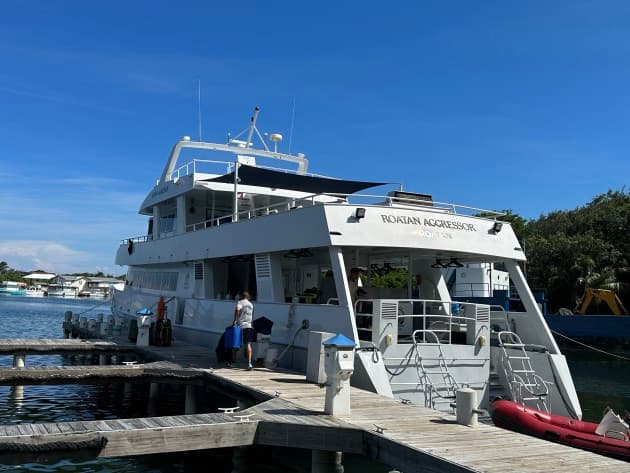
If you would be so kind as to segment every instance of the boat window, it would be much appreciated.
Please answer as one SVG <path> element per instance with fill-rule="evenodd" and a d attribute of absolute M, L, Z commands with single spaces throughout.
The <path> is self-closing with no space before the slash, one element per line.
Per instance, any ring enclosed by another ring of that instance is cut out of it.
<path fill-rule="evenodd" d="M 167 291 L 173 291 L 177 289 L 178 273 L 176 272 L 150 272 L 135 270 L 129 272 L 126 283 L 140 288 Z"/>
<path fill-rule="evenodd" d="M 175 220 L 176 216 L 175 214 L 170 214 L 172 215 L 168 215 L 160 217 L 160 223 L 159 228 L 161 233 L 168 233 L 173 231 L 174 229 Z"/>

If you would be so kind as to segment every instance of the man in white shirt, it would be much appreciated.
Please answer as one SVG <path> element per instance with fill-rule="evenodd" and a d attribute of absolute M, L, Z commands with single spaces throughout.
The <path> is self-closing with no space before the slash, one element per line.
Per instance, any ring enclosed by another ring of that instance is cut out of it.
<path fill-rule="evenodd" d="M 243 344 L 245 345 L 245 349 L 248 362 L 248 370 L 252 370 L 252 349 L 251 345 L 253 337 L 253 329 L 252 325 L 253 313 L 253 305 L 250 301 L 250 295 L 248 291 L 244 291 L 242 294 L 242 299 L 238 301 L 235 309 L 233 325 L 239 325 L 242 330 Z M 236 350 L 232 350 L 232 361 L 236 362 Z"/>

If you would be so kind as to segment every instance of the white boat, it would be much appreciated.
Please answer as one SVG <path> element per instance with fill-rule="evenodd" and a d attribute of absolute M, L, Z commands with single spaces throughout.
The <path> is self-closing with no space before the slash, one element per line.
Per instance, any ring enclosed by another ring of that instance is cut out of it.
<path fill-rule="evenodd" d="M 22 282 L 8 281 L 0 281 L 0 295 L 17 295 L 19 296 L 26 295 L 26 284 Z"/>
<path fill-rule="evenodd" d="M 235 294 L 247 289 L 253 296 L 255 319 L 263 316 L 273 321 L 271 341 L 280 365 L 306 371 L 308 343 L 311 332 L 341 333 L 357 342 L 357 355 L 352 384 L 448 412 L 457 388 L 466 387 L 476 390 L 482 408 L 498 395 L 554 413 L 579 418 L 581 410 L 569 369 L 533 297 L 520 267 L 526 257 L 509 223 L 496 221 L 500 214 L 436 201 L 429 195 L 396 189 L 359 194 L 381 183 L 326 178 L 308 173 L 308 159 L 276 151 L 281 135 L 269 135 L 275 149 L 271 150 L 256 127 L 258 108 L 247 128 L 225 144 L 194 142 L 186 137 L 174 145 L 159 179 L 140 206 L 139 213 L 148 218 L 148 234 L 123 240 L 116 254 L 116 264 L 129 266 L 125 286 L 112 297 L 112 313 L 131 318 L 143 307 L 155 308 L 161 295 L 167 302 L 167 315 L 173 323 L 173 338 L 213 348 L 233 318 Z M 508 312 L 491 304 L 455 302 L 449 293 L 444 268 L 501 264 L 524 305 L 524 312 Z M 405 278 L 400 287 L 376 287 L 371 276 L 397 270 Z M 423 278 L 422 298 L 412 298 L 412 284 L 417 273 Z M 348 282 L 351 267 L 366 268 L 359 281 Z M 209 159 L 184 159 L 192 153 L 197 157 L 206 152 Z M 359 287 L 365 292 L 357 297 L 350 289 Z M 259 138 L 262 147 L 253 146 L 252 139 Z"/>
<path fill-rule="evenodd" d="M 55 297 L 73 298 L 78 296 L 78 288 L 70 283 L 57 283 L 49 285 L 47 293 L 48 293 L 48 296 Z"/>
<path fill-rule="evenodd" d="M 42 285 L 37 284 L 35 285 L 31 285 L 27 287 L 26 288 L 26 295 L 30 297 L 43 297 L 47 295 L 47 287 L 43 287 Z"/>

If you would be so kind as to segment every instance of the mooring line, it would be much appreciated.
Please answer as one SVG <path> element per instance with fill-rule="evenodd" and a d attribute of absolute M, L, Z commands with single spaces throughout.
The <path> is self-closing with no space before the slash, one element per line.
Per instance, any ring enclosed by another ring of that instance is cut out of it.
<path fill-rule="evenodd" d="M 589 345 L 571 338 L 558 332 L 551 330 L 553 334 L 560 336 L 572 342 L 590 349 L 607 355 L 621 359 L 626 361 L 630 361 L 630 358 L 615 354 Z"/>

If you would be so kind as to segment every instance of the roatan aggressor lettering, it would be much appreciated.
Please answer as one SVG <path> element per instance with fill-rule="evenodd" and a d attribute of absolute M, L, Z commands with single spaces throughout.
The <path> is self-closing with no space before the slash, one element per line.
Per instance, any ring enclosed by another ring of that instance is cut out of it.
<path fill-rule="evenodd" d="M 398 216 L 381 214 L 381 216 L 383 223 L 396 224 L 401 224 L 418 225 L 428 227 L 434 227 L 448 229 L 469 231 L 476 232 L 477 230 L 473 224 L 452 220 L 448 220 L 428 218 L 421 219 L 421 217 L 413 216 Z"/>

